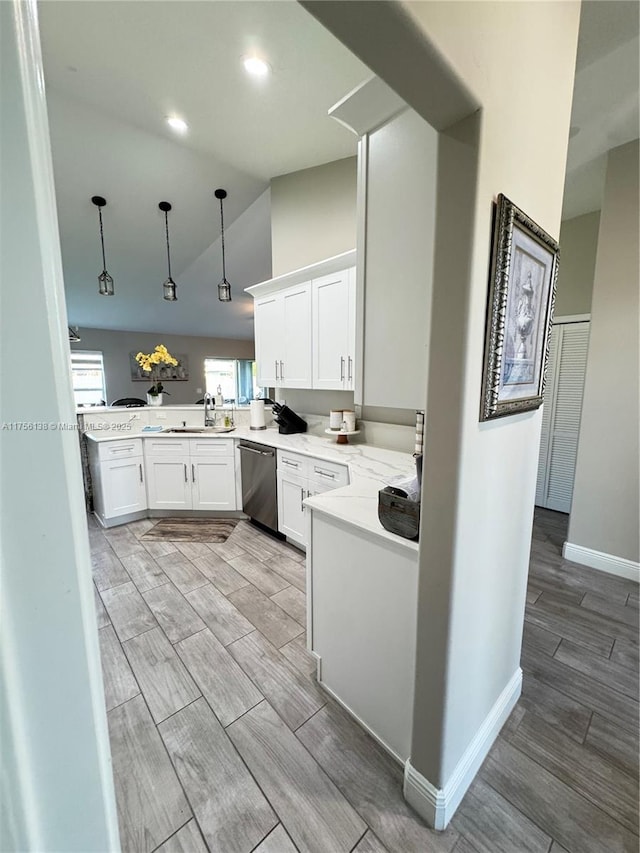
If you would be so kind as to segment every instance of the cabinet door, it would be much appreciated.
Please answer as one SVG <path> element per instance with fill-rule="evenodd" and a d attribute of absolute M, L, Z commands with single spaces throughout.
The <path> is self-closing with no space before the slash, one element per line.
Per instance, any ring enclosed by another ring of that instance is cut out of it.
<path fill-rule="evenodd" d="M 101 482 L 103 493 L 103 503 L 105 519 L 135 512 L 146 509 L 146 493 L 144 481 L 144 472 L 142 456 L 120 460 L 106 461 L 101 464 Z"/>
<path fill-rule="evenodd" d="M 269 387 L 275 387 L 280 385 L 280 375 L 281 363 L 284 359 L 283 334 L 283 304 L 281 294 L 275 294 L 255 301 L 254 308 L 255 340 L 255 348 L 257 367 L 257 381 L 260 386 Z"/>
<path fill-rule="evenodd" d="M 190 463 L 190 474 L 192 482 L 192 495 L 193 509 L 227 511 L 236 510 L 235 469 L 233 458 L 205 457 L 192 457 Z"/>
<path fill-rule="evenodd" d="M 190 463 L 189 456 L 146 456 L 147 489 L 149 508 L 154 509 L 192 509 Z"/>
<path fill-rule="evenodd" d="M 307 495 L 307 488 L 308 482 L 305 478 L 278 471 L 277 476 L 278 506 L 278 530 L 292 540 L 306 547 L 306 529 L 305 514 L 303 506 L 303 501 Z"/>
<path fill-rule="evenodd" d="M 316 279 L 312 281 L 313 304 L 313 387 L 320 389 L 343 389 L 348 387 L 350 338 L 349 333 L 349 270 L 345 270 Z"/>
<path fill-rule="evenodd" d="M 311 282 L 299 286 L 286 291 L 282 294 L 284 323 L 282 346 L 284 353 L 281 357 L 279 386 L 283 387 L 304 388 L 312 388 L 312 361 L 311 340 L 312 334 L 311 311 Z"/>

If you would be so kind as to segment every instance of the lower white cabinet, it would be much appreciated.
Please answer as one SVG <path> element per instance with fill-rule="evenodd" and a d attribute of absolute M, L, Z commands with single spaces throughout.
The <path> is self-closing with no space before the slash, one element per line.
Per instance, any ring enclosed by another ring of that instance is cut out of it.
<path fill-rule="evenodd" d="M 190 456 L 152 456 L 145 456 L 146 465 L 148 504 L 150 509 L 176 509 L 183 510 L 192 508 L 192 495 L 190 475 Z"/>
<path fill-rule="evenodd" d="M 235 473 L 234 458 L 197 458 L 191 457 L 191 463 L 192 487 L 191 485 L 192 508 L 202 510 L 236 510 Z"/>
<path fill-rule="evenodd" d="M 189 441 L 181 440 L 182 452 L 174 455 L 160 452 L 159 440 L 149 446 L 156 452 L 146 454 L 147 484 L 149 509 L 182 510 L 187 509 L 225 511 L 236 510 L 235 469 L 232 440 L 211 440 L 193 439 Z"/>
<path fill-rule="evenodd" d="M 308 482 L 307 478 L 277 470 L 278 512 L 278 528 L 288 539 L 301 545 L 305 545 L 305 515 L 303 503 L 308 487 Z"/>
<path fill-rule="evenodd" d="M 110 442 L 100 445 L 91 444 L 89 448 L 89 457 L 92 480 L 94 509 L 97 516 L 104 525 L 108 526 L 119 518 L 143 511 L 147 508 L 147 498 L 145 484 L 144 460 L 142 454 L 142 444 L 140 440 Z"/>
<path fill-rule="evenodd" d="M 309 497 L 348 484 L 349 480 L 347 467 L 339 464 L 329 463 L 309 457 L 278 450 L 277 473 L 278 515 L 278 530 L 291 541 L 303 547 L 307 546 L 304 500 Z"/>

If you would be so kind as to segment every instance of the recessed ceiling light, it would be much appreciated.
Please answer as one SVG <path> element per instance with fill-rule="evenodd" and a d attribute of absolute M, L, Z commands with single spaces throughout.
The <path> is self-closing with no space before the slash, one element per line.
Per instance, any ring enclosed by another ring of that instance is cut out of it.
<path fill-rule="evenodd" d="M 188 129 L 188 124 L 182 119 L 178 117 L 173 116 L 169 116 L 165 118 L 167 122 L 172 129 L 179 133 L 185 133 Z"/>
<path fill-rule="evenodd" d="M 262 77 L 266 76 L 270 70 L 269 64 L 264 60 L 256 56 L 252 55 L 243 58 L 243 63 L 246 71 L 253 76 Z"/>

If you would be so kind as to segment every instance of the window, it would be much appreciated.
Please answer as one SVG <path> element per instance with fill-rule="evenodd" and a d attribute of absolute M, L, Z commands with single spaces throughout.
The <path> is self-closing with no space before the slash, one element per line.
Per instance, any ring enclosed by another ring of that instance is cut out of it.
<path fill-rule="evenodd" d="M 72 381 L 76 405 L 81 406 L 99 405 L 106 402 L 106 392 L 102 352 L 74 351 L 71 356 Z"/>
<path fill-rule="evenodd" d="M 256 364 L 254 360 L 239 359 L 205 358 L 205 376 L 206 392 L 212 395 L 216 394 L 220 385 L 225 402 L 234 402 L 240 405 L 248 403 L 252 399 L 266 396 L 263 391 L 256 383 Z"/>

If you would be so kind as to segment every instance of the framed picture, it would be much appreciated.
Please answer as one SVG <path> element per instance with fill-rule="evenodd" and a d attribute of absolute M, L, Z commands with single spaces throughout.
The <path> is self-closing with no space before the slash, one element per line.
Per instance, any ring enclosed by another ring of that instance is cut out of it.
<path fill-rule="evenodd" d="M 157 371 L 159 381 L 185 381 L 189 379 L 188 355 L 176 353 L 175 357 L 178 362 L 178 365 L 159 364 Z M 136 352 L 130 352 L 130 366 L 131 380 L 149 382 L 150 380 L 150 374 L 144 372 L 136 360 Z"/>
<path fill-rule="evenodd" d="M 558 269 L 559 249 L 558 243 L 501 193 L 497 200 L 488 300 L 480 420 L 484 421 L 536 409 L 542 404 Z"/>

